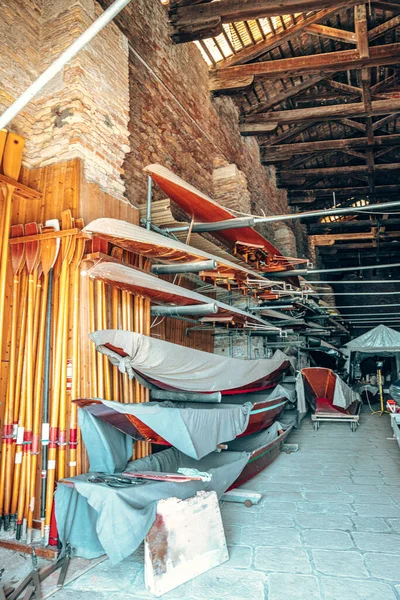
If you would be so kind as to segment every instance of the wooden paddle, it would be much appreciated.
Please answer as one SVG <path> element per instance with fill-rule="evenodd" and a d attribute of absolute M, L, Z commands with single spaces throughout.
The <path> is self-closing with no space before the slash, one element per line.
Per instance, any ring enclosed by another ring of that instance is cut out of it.
<path fill-rule="evenodd" d="M 65 423 L 66 415 L 62 415 L 62 411 L 66 409 L 66 396 L 65 392 L 66 382 L 66 350 L 65 345 L 67 313 L 68 279 L 69 265 L 73 257 L 74 251 L 72 236 L 68 235 L 61 238 L 61 269 L 58 294 L 58 311 L 55 337 L 53 378 L 52 395 L 50 415 L 50 430 L 48 452 L 46 493 L 46 509 L 44 535 L 44 543 L 48 546 L 55 480 L 57 457 L 57 441 L 65 446 L 66 438 L 58 440 L 60 428 L 65 432 Z M 67 210 L 62 213 L 61 217 L 62 229 L 71 229 L 73 224 L 71 211 Z"/>
<path fill-rule="evenodd" d="M 78 236 L 76 243 L 74 256 L 70 268 L 73 285 L 72 293 L 73 305 L 72 332 L 72 380 L 71 399 L 73 400 L 79 397 L 80 390 L 79 387 L 79 360 L 80 356 L 79 351 L 80 332 L 79 323 L 80 289 L 80 264 L 84 255 L 86 239 Z M 70 409 L 69 440 L 69 476 L 72 477 L 77 474 L 77 454 L 78 438 L 77 415 L 77 405 L 71 402 Z M 76 219 L 75 226 L 80 230 L 84 228 L 84 223 L 82 219 Z"/>
<path fill-rule="evenodd" d="M 28 499 L 27 532 L 27 544 L 31 544 L 32 536 L 33 519 L 36 501 L 35 493 L 36 489 L 36 483 L 37 467 L 39 452 L 39 438 L 41 419 L 43 413 L 42 404 L 43 368 L 45 359 L 45 346 L 47 331 L 47 314 L 49 282 L 49 274 L 54 265 L 58 253 L 59 243 L 59 239 L 53 238 L 41 241 L 41 251 L 42 287 L 41 302 L 36 301 L 35 308 L 40 307 L 39 316 L 39 323 L 35 330 L 38 331 L 36 353 L 37 358 L 35 367 L 34 406 L 33 429 L 31 456 L 31 475 Z M 42 233 L 49 233 L 54 232 L 59 229 L 58 220 L 50 221 L 55 226 L 50 226 L 46 222 L 46 226 L 42 229 Z"/>
<path fill-rule="evenodd" d="M 70 236 L 70 242 L 68 252 L 63 257 L 62 269 L 65 268 L 65 291 L 62 295 L 60 286 L 60 300 L 64 298 L 64 315 L 63 322 L 61 372 L 60 385 L 59 426 L 58 433 L 58 478 L 64 478 L 65 474 L 67 441 L 67 369 L 68 347 L 69 332 L 70 292 L 70 267 L 75 254 L 76 244 L 76 235 Z M 61 216 L 62 231 L 70 229 L 75 225 L 70 211 L 65 211 Z"/>
<path fill-rule="evenodd" d="M 22 497 L 30 488 L 30 480 L 32 476 L 30 454 L 32 450 L 33 418 L 33 380 L 34 362 L 35 358 L 34 353 L 34 320 L 36 281 L 35 276 L 35 272 L 38 268 L 40 255 L 40 245 L 38 240 L 27 242 L 25 247 L 26 259 L 26 266 L 28 274 L 27 328 L 26 345 L 26 382 L 25 405 L 26 418 L 25 423 L 24 442 L 22 471 L 26 475 L 21 478 L 19 495 L 20 497 L 18 508 L 16 539 L 21 539 L 21 531 L 24 513 L 27 506 Z M 33 222 L 25 225 L 25 236 L 39 235 L 40 231 L 38 224 Z"/>
<path fill-rule="evenodd" d="M 11 221 L 12 200 L 15 188 L 12 184 L 8 183 L 2 185 L 5 190 L 5 201 L 3 206 L 1 230 L 2 234 L 1 247 L 0 274 L 0 361 L 2 354 L 3 329 L 7 267 L 9 248 L 9 236 Z M 19 176 L 22 162 L 22 154 L 25 142 L 23 138 L 14 133 L 8 133 L 4 149 L 2 167 L 5 175 L 17 181 Z"/>
<path fill-rule="evenodd" d="M 11 245 L 11 264 L 13 272 L 12 301 L 11 329 L 9 359 L 8 389 L 7 404 L 4 416 L 4 434 L 2 450 L 2 457 L 5 461 L 5 470 L 0 479 L 0 504 L 3 508 L 3 517 L 4 529 L 7 530 L 9 526 L 9 516 L 13 470 L 14 448 L 15 439 L 13 433 L 16 373 L 17 331 L 19 306 L 20 276 L 24 263 L 25 245 L 22 243 Z M 11 227 L 11 238 L 24 237 L 24 229 L 23 225 L 15 225 Z"/>

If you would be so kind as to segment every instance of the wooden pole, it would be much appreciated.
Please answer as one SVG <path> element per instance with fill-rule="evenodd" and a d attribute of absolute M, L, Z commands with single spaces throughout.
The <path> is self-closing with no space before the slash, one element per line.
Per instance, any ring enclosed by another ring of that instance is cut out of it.
<path fill-rule="evenodd" d="M 61 361 L 62 365 L 60 384 L 59 428 L 58 433 L 58 479 L 63 479 L 65 475 L 66 452 L 67 442 L 67 367 L 69 328 L 69 312 L 70 304 L 69 300 L 70 286 L 70 266 L 73 260 L 76 249 L 76 237 L 71 235 L 68 251 L 63 257 L 63 263 L 62 268 L 65 267 L 65 288 L 63 313 L 64 311 L 63 322 L 62 357 Z M 69 230 L 75 225 L 70 211 L 65 211 L 61 216 L 62 229 Z"/>
<path fill-rule="evenodd" d="M 30 454 L 32 449 L 33 417 L 33 382 L 34 360 L 34 317 L 35 311 L 36 273 L 39 264 L 40 250 L 39 242 L 34 241 L 26 244 L 26 264 L 28 275 L 27 325 L 26 346 L 26 379 L 25 402 L 25 420 L 24 443 L 22 458 L 22 469 L 18 509 L 16 536 L 17 540 L 21 538 L 23 521 L 27 506 L 26 498 L 22 498 L 30 488 L 31 468 L 31 459 Z M 36 235 L 40 233 L 39 225 L 33 222 L 25 225 L 25 235 Z"/>
<path fill-rule="evenodd" d="M 4 419 L 2 454 L 2 460 L 4 457 L 4 473 L 2 469 L 0 481 L 0 505 L 3 510 L 3 521 L 4 529 L 8 531 L 9 525 L 9 513 L 11 497 L 14 451 L 14 437 L 13 433 L 16 373 L 17 334 L 20 282 L 20 277 L 21 271 L 24 265 L 25 244 L 16 244 L 11 247 L 11 262 L 13 273 L 12 302 L 11 332 L 9 360 L 8 389 L 7 402 Z M 25 234 L 23 225 L 16 225 L 11 227 L 11 237 L 21 237 Z"/>
<path fill-rule="evenodd" d="M 79 327 L 80 283 L 80 265 L 85 249 L 85 238 L 78 238 L 76 242 L 75 252 L 71 267 L 73 286 L 72 296 L 73 300 L 73 318 L 72 341 L 72 379 L 71 400 L 79 398 L 79 383 L 80 379 L 79 375 L 79 351 L 80 331 Z M 77 471 L 77 456 L 78 436 L 77 413 L 77 405 L 71 402 L 70 411 L 69 444 L 69 476 L 72 477 L 76 475 Z M 76 219 L 75 224 L 79 229 L 83 228 L 84 224 L 82 219 Z"/>
<path fill-rule="evenodd" d="M 54 374 L 50 415 L 50 430 L 48 454 L 46 494 L 46 509 L 44 535 L 44 542 L 46 546 L 49 540 L 51 515 L 53 503 L 53 499 L 57 453 L 57 445 L 59 424 L 60 402 L 60 397 L 62 377 L 62 371 L 66 369 L 66 365 L 62 364 L 63 354 L 63 342 L 65 311 L 66 306 L 65 297 L 68 291 L 67 284 L 68 266 L 73 254 L 73 249 L 71 254 L 70 250 L 72 241 L 71 236 L 66 236 L 61 239 L 61 270 L 59 286 L 59 293 L 58 312 L 55 341 L 54 356 Z M 61 216 L 62 224 L 62 228 L 71 228 L 72 218 L 70 210 L 63 212 Z"/>
<path fill-rule="evenodd" d="M 50 374 L 52 323 L 53 307 L 52 303 L 53 295 L 53 288 L 54 266 L 58 256 L 60 245 L 60 239 L 50 239 L 42 242 L 42 265 L 45 283 L 44 287 L 47 291 L 46 295 L 46 309 L 44 359 L 43 391 L 42 412 L 42 431 L 41 484 L 41 537 L 44 541 L 45 512 L 46 506 L 47 462 L 48 458 L 49 430 L 49 397 L 51 374 Z M 55 231 L 60 229 L 58 220 L 46 221 L 46 227 Z"/>

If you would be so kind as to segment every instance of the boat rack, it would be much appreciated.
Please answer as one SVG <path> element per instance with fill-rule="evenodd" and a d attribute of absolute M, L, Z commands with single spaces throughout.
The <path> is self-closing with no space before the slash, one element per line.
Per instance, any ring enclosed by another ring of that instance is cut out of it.
<path fill-rule="evenodd" d="M 355 432 L 359 424 L 359 415 L 361 408 L 361 402 L 358 406 L 357 413 L 353 415 L 346 414 L 342 414 L 335 411 L 335 413 L 324 412 L 320 412 L 312 414 L 311 418 L 313 425 L 314 430 L 317 431 L 319 428 L 321 422 L 346 422 L 350 423 L 351 431 Z"/>

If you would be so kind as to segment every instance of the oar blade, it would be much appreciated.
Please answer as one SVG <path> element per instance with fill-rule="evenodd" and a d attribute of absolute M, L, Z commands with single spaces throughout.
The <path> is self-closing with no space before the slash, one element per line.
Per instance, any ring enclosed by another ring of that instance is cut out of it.
<path fill-rule="evenodd" d="M 25 247 L 26 255 L 26 262 L 28 273 L 32 274 L 37 267 L 39 261 L 40 255 L 40 244 L 39 240 L 35 240 L 26 243 Z M 28 236 L 36 235 L 40 234 L 40 229 L 39 224 L 35 222 L 32 222 L 25 225 L 25 235 Z"/>
<path fill-rule="evenodd" d="M 58 256 L 60 245 L 60 238 L 50 238 L 48 239 L 44 239 L 41 244 L 41 259 L 43 271 L 46 276 L 52 268 L 53 268 Z M 59 231 L 59 221 L 56 219 L 46 221 L 45 227 L 42 229 L 42 233 Z"/>
<path fill-rule="evenodd" d="M 12 244 L 11 247 L 10 252 L 12 268 L 14 275 L 18 275 L 20 272 L 23 266 L 25 250 L 25 243 Z M 15 238 L 24 237 L 24 226 L 21 224 L 11 226 L 11 232 L 10 237 Z"/>

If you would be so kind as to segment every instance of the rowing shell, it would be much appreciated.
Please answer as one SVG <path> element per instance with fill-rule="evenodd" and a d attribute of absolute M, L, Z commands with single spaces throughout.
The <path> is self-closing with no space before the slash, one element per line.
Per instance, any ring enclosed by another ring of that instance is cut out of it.
<path fill-rule="evenodd" d="M 157 164 L 153 164 L 144 168 L 145 172 L 150 175 L 154 182 L 189 216 L 197 222 L 216 222 L 234 219 L 236 215 L 207 196 L 163 166 Z M 229 246 L 233 253 L 241 256 L 246 262 L 263 271 L 272 272 L 290 270 L 294 268 L 289 259 L 283 256 L 275 246 L 254 229 L 250 227 L 243 227 L 210 232 L 213 236 Z"/>
<path fill-rule="evenodd" d="M 204 272 L 200 274 L 218 283 L 228 284 L 236 282 L 240 285 L 245 283 L 249 279 L 258 279 L 261 283 L 266 281 L 263 276 L 241 265 L 225 260 L 172 239 L 122 220 L 107 218 L 102 218 L 92 221 L 82 231 L 90 234 L 95 238 L 106 240 L 115 245 L 127 250 L 164 263 L 184 263 L 208 260 L 213 260 L 217 262 L 217 270 Z"/>
<path fill-rule="evenodd" d="M 109 262 L 99 262 L 87 272 L 94 279 L 102 281 L 114 287 L 148 299 L 152 302 L 159 305 L 173 305 L 177 306 L 198 305 L 213 303 L 217 306 L 218 312 L 212 315 L 212 320 L 217 322 L 223 319 L 225 323 L 227 317 L 231 317 L 232 323 L 239 324 L 251 323 L 269 327 L 268 322 L 256 316 L 234 307 L 202 295 L 194 291 L 181 287 L 142 271 L 125 265 Z"/>

